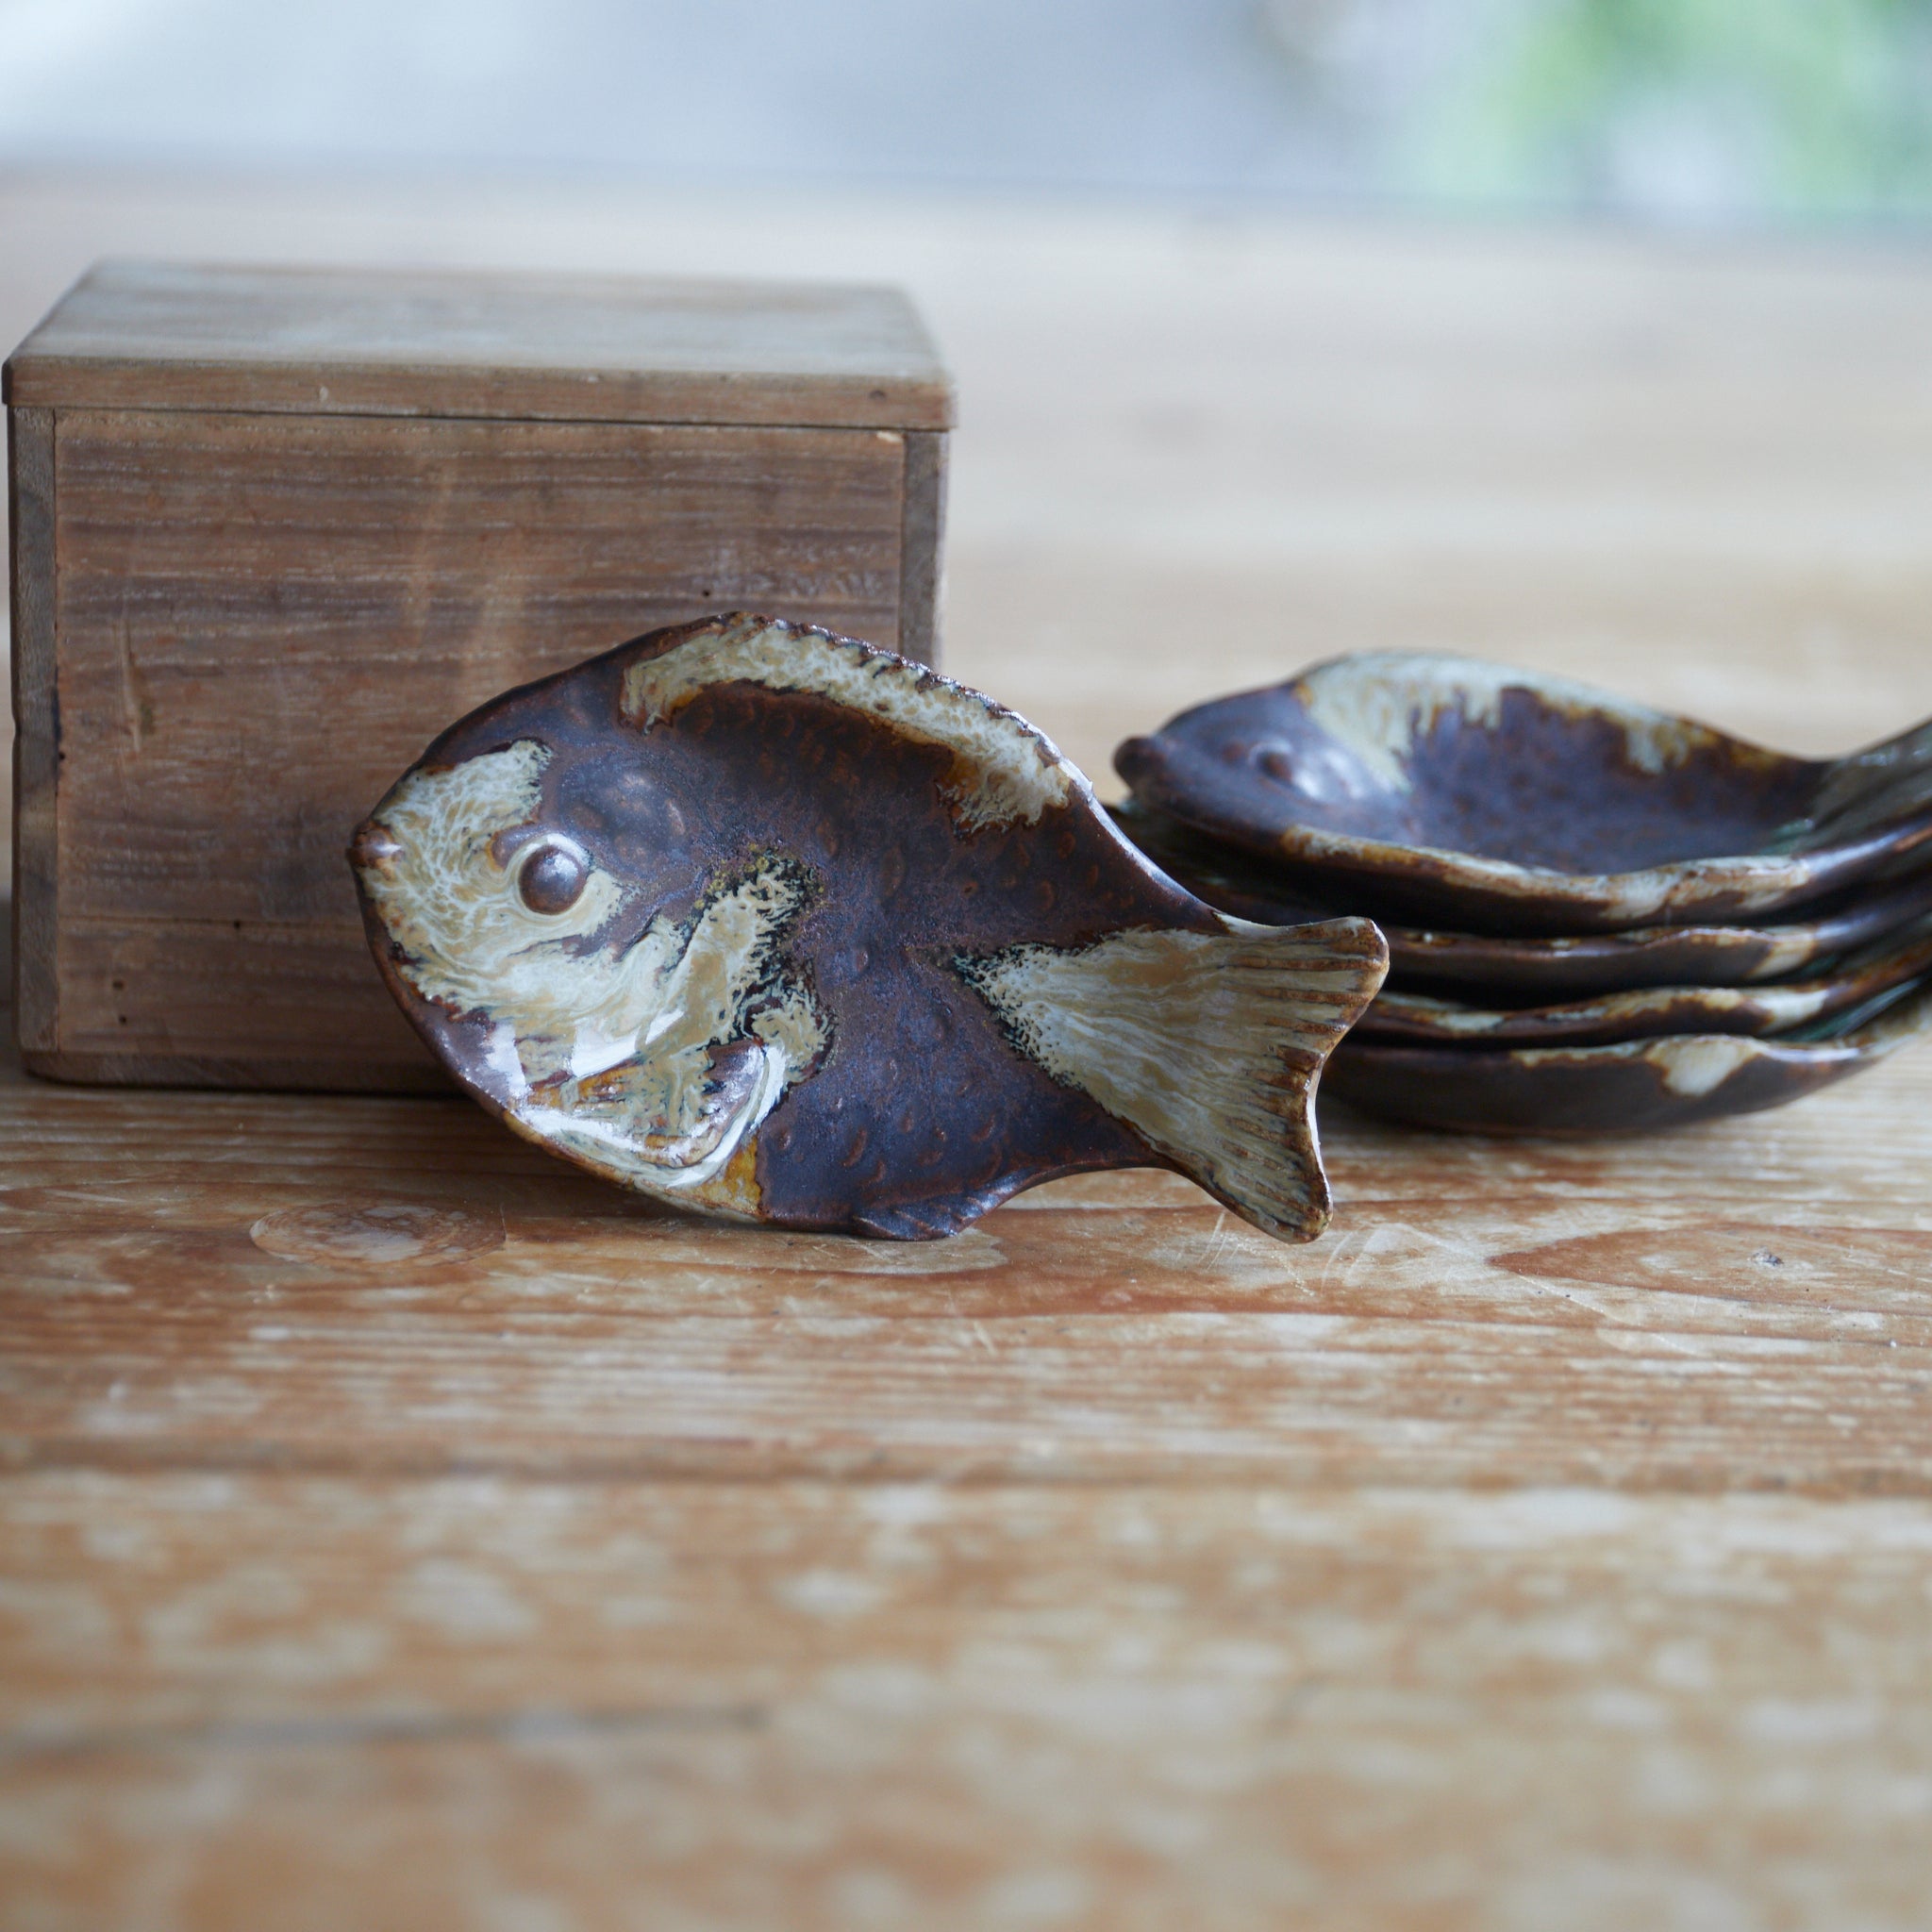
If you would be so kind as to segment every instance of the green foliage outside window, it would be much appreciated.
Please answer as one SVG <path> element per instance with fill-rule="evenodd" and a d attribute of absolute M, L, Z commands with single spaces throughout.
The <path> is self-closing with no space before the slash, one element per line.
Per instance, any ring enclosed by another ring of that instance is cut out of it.
<path fill-rule="evenodd" d="M 1807 215 L 1911 216 L 1932 211 L 1932 5 L 1926 0 L 1547 0 L 1495 11 L 1411 114 L 1390 157 L 1396 185 L 1434 199 Z"/>

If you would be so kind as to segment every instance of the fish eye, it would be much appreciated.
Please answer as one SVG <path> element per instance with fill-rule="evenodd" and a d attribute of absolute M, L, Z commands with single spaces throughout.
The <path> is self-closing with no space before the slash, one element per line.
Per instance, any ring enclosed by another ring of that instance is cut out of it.
<path fill-rule="evenodd" d="M 515 884 L 523 904 L 532 912 L 552 917 L 568 911 L 581 896 L 591 872 L 587 858 L 572 844 L 549 840 L 531 847 L 516 868 Z"/>

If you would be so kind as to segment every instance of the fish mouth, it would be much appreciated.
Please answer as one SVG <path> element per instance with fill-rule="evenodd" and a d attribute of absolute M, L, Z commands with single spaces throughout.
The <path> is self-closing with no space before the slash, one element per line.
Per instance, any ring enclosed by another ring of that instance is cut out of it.
<path fill-rule="evenodd" d="M 626 1090 L 630 1080 L 646 1069 L 646 1060 L 631 1060 L 598 1075 L 535 1091 L 509 1109 L 513 1118 L 534 1136 L 571 1152 L 595 1151 L 622 1161 L 626 1177 L 670 1191 L 700 1186 L 719 1174 L 782 1095 L 787 1067 L 784 1052 L 773 1043 L 741 1039 L 713 1049 L 702 1081 L 704 1093 L 698 1119 L 680 1134 L 626 1116 Z"/>
<path fill-rule="evenodd" d="M 379 819 L 372 817 L 361 824 L 353 836 L 346 850 L 347 862 L 359 874 L 387 868 L 402 856 L 405 847 Z"/>

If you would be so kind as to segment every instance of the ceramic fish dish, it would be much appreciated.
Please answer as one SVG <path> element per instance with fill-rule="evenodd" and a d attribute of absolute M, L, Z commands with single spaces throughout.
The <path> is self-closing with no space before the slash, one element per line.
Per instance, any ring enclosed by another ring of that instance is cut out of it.
<path fill-rule="evenodd" d="M 1332 1060 L 1324 1091 L 1366 1111 L 1410 1124 L 1457 1132 L 1586 1137 L 1652 1132 L 1782 1106 L 1873 1066 L 1932 1031 L 1932 983 L 1923 978 L 1854 1010 L 1791 1035 L 1763 1039 L 1726 1034 L 1687 1034 L 1607 1044 L 1487 1050 L 1351 1038 Z"/>
<path fill-rule="evenodd" d="M 1932 939 L 1923 927 L 1844 961 L 1829 974 L 1805 980 L 1760 987 L 1658 987 L 1627 991 L 1560 1004 L 1513 1008 L 1490 1008 L 1414 992 L 1383 991 L 1358 1024 L 1358 1037 L 1466 1047 L 1604 1043 L 1677 1034 L 1781 1034 L 1834 1018 L 1932 971 Z"/>
<path fill-rule="evenodd" d="M 1252 1224 L 1288 1239 L 1312 1236 L 1328 1214 L 1311 1108 L 1322 1064 L 1381 983 L 1387 949 L 1368 921 L 1269 928 L 1218 914 L 1154 869 L 1109 824 L 1084 779 L 1037 730 L 984 697 L 882 650 L 816 630 L 740 615 L 658 632 L 490 703 L 440 737 L 358 830 L 350 852 L 376 961 L 405 1011 L 461 1086 L 520 1133 L 575 1163 L 663 1202 L 751 1223 L 912 1239 L 950 1234 L 1021 1188 L 1074 1172 L 1145 1164 L 1180 1171 Z"/>
<path fill-rule="evenodd" d="M 1486 994 L 1504 1004 L 1582 998 L 1639 989 L 1737 988 L 1820 974 L 1845 956 L 1899 936 L 1932 912 L 1932 871 L 1924 871 L 1884 889 L 1866 889 L 1798 921 L 1755 925 L 1652 926 L 1602 934 L 1548 938 L 1499 936 L 1403 926 L 1378 914 L 1370 892 L 1336 894 L 1382 926 L 1391 955 L 1389 987 Z M 1341 917 L 1341 907 L 1296 889 L 1250 854 L 1222 845 L 1168 817 L 1130 802 L 1107 808 L 1126 836 L 1174 879 L 1216 908 L 1257 923 L 1292 924 Z M 1384 989 L 1375 1010 L 1387 1008 L 1390 989 Z"/>
<path fill-rule="evenodd" d="M 1844 956 L 1895 937 L 1932 910 L 1932 874 L 1920 874 L 1889 890 L 1874 890 L 1804 920 L 1757 925 L 1649 926 L 1613 933 L 1544 939 L 1520 939 L 1428 931 L 1389 932 L 1392 963 L 1399 959 L 1405 984 L 1480 991 L 1508 999 L 1580 998 L 1619 991 L 1661 988 L 1725 988 L 1778 985 L 1832 969 Z M 1245 909 L 1209 893 L 1209 902 L 1241 915 Z"/>
<path fill-rule="evenodd" d="M 1277 863 L 1316 892 L 1372 891 L 1378 907 L 1470 930 L 1548 935 L 1717 922 L 1808 904 L 1852 882 L 1899 871 L 1932 846 L 1932 724 L 1844 759 L 1814 761 L 1785 756 L 1562 680 L 1454 658 L 1393 653 L 1359 655 L 1319 665 L 1285 684 L 1205 704 L 1119 747 L 1115 764 L 1141 802 Z"/>

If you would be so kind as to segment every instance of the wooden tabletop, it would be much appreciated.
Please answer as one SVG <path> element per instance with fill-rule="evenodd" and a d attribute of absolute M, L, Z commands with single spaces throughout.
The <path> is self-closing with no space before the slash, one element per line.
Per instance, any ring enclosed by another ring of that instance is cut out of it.
<path fill-rule="evenodd" d="M 1932 1052 L 1917 1052 L 1790 1110 L 1633 1143 L 1516 1143 L 1402 1134 L 1327 1112 L 1334 1228 L 1310 1247 L 1274 1244 L 1168 1176 L 1127 1175 L 1040 1189 L 948 1243 L 899 1245 L 710 1229 L 634 1206 L 510 1139 L 465 1103 L 90 1091 L 0 1077 L 0 1926 L 178 1932 L 1036 1927 L 1745 1932 L 1932 1924 Z M 418 253 L 601 270 L 853 275 L 911 282 L 960 384 L 950 661 L 1100 766 L 1113 739 L 1186 701 L 1352 645 L 1439 643 L 1584 675 L 1803 749 L 1841 749 L 1932 709 L 1932 271 L 1896 252 L 1202 222 L 1098 210 L 608 208 L 595 230 L 531 203 L 367 216 L 340 202 L 0 184 L 15 235 L 0 296 L 25 309 L 97 247 Z"/>

